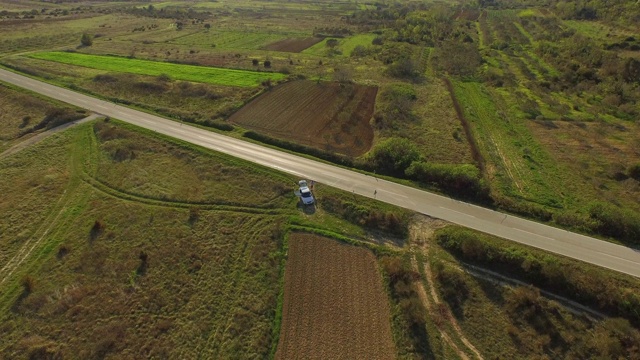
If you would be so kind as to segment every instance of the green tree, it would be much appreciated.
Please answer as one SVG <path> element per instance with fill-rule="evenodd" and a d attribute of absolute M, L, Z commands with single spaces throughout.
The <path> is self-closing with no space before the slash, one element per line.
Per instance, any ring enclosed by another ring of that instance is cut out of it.
<path fill-rule="evenodd" d="M 403 138 L 390 138 L 376 145 L 371 154 L 371 161 L 373 165 L 378 171 L 392 175 L 399 176 L 403 176 L 406 169 L 410 166 L 412 162 L 419 160 L 420 156 L 416 146 L 407 139 Z"/>
<path fill-rule="evenodd" d="M 81 42 L 82 46 L 86 46 L 87 47 L 92 45 L 93 43 L 93 37 L 90 35 L 84 32 L 81 38 Z"/>
<path fill-rule="evenodd" d="M 640 181 L 640 163 L 636 163 L 636 164 L 630 166 L 628 170 L 628 176 L 639 181 Z"/>
<path fill-rule="evenodd" d="M 326 41 L 326 46 L 333 48 L 337 46 L 338 44 L 338 40 L 336 39 L 331 38 Z"/>

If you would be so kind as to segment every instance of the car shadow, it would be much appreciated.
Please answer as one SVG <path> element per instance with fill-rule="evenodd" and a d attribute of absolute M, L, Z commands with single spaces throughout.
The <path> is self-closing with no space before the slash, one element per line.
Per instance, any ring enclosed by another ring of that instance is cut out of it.
<path fill-rule="evenodd" d="M 297 203 L 297 208 L 307 215 L 311 215 L 315 214 L 316 210 L 316 204 L 304 205 L 301 200 Z"/>

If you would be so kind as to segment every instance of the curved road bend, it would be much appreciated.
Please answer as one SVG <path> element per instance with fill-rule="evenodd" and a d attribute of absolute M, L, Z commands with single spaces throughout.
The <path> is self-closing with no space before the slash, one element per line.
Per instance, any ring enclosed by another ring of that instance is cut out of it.
<path fill-rule="evenodd" d="M 640 278 L 640 251 L 509 215 L 395 183 L 373 177 L 222 135 L 101 100 L 0 69 L 0 80 L 94 112 L 122 120 L 147 129 L 288 173 L 307 178 L 347 191 L 412 210 L 424 214 L 507 239 L 634 276 Z"/>

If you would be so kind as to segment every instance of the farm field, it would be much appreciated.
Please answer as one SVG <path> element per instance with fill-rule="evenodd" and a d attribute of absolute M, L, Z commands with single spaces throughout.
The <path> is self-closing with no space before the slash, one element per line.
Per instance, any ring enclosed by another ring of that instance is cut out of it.
<path fill-rule="evenodd" d="M 336 48 L 340 50 L 343 56 L 349 57 L 356 46 L 369 46 L 376 37 L 376 34 L 363 34 L 359 35 L 351 36 L 345 38 L 327 38 L 303 51 L 303 53 L 319 56 L 325 56 L 329 48 L 326 43 L 328 39 L 333 39 L 338 41 Z"/>
<path fill-rule="evenodd" d="M 60 356 L 102 357 L 107 356 L 162 357 L 227 356 L 243 354 L 248 357 L 268 354 L 279 275 L 278 267 L 266 258 L 278 250 L 277 233 L 281 230 L 271 215 L 249 210 L 219 211 L 216 204 L 228 204 L 221 196 L 227 191 L 249 193 L 251 189 L 226 188 L 199 198 L 199 208 L 192 202 L 166 201 L 174 196 L 141 190 L 128 193 L 104 183 L 99 175 L 107 166 L 109 173 L 123 170 L 111 167 L 123 162 L 129 144 L 135 142 L 137 156 L 146 163 L 145 154 L 166 154 L 166 165 L 190 166 L 185 151 L 176 146 L 154 141 L 122 128 L 102 123 L 100 128 L 86 123 L 0 162 L 3 192 L 2 211 L 2 262 L 0 308 L 2 320 L 0 353 L 2 357 L 13 358 L 19 355 L 45 354 Z M 204 165 L 209 173 L 217 166 L 222 173 L 235 169 L 227 160 L 206 157 L 190 167 L 189 173 Z M 275 186 L 281 179 L 259 176 L 264 187 Z M 26 276 L 34 282 L 27 293 L 20 283 Z M 235 176 L 250 181 L 252 172 L 236 171 Z M 31 248 L 32 252 L 23 257 L 23 248 Z M 147 175 L 158 171 L 147 167 Z M 142 183 L 150 184 L 147 176 Z M 160 182 L 161 187 L 172 185 Z"/>
<path fill-rule="evenodd" d="M 288 242 L 288 258 L 285 276 L 282 328 L 275 359 L 303 358 L 312 359 L 345 358 L 394 359 L 396 355 L 391 333 L 389 304 L 379 276 L 375 257 L 370 251 L 318 236 L 295 233 L 291 233 Z"/>
<path fill-rule="evenodd" d="M 609 62 L 598 75 L 625 88 L 628 103 L 624 104 L 621 98 L 593 84 L 594 79 L 572 79 L 572 85 L 559 85 L 558 80 L 567 81 L 570 71 L 567 58 L 579 63 L 583 72 L 592 67 L 593 57 L 602 56 L 613 62 L 617 54 L 593 50 L 595 46 L 615 49 L 619 46 L 627 49 L 635 44 L 627 28 L 609 23 L 589 21 L 563 20 L 539 9 L 529 9 L 525 11 L 503 10 L 486 10 L 479 18 L 477 28 L 485 50 L 484 57 L 487 61 L 485 82 L 456 82 L 456 93 L 474 129 L 476 138 L 487 161 L 487 175 L 492 183 L 492 189 L 498 197 L 505 195 L 513 200 L 542 205 L 549 214 L 578 214 L 577 218 L 587 218 L 597 202 L 613 203 L 617 206 L 638 213 L 638 199 L 640 194 L 637 181 L 626 176 L 630 165 L 637 163 L 640 158 L 637 131 L 637 112 L 632 104 L 637 101 L 638 88 L 622 80 Z M 556 49 L 544 48 L 549 41 L 562 42 L 562 46 Z M 595 53 L 590 57 L 579 56 L 580 51 Z M 577 225 L 584 228 L 590 225 Z"/>
<path fill-rule="evenodd" d="M 444 84 L 437 80 L 415 87 L 415 99 L 412 106 L 412 118 L 376 131 L 379 139 L 395 137 L 407 138 L 412 140 L 424 158 L 433 163 L 450 164 L 473 164 L 473 159 L 469 143 L 465 136 L 461 122 L 457 115 L 450 95 Z"/>
<path fill-rule="evenodd" d="M 31 54 L 30 56 L 34 58 L 102 70 L 156 76 L 170 73 L 172 78 L 183 80 L 229 86 L 246 87 L 258 86 L 262 82 L 268 79 L 275 81 L 283 79 L 285 75 L 277 73 L 262 73 L 230 69 L 216 68 L 158 62 L 136 59 L 130 59 L 117 57 L 92 55 L 76 53 L 53 52 Z"/>
<path fill-rule="evenodd" d="M 293 81 L 279 86 L 265 93 L 245 106 L 229 118 L 229 122 L 278 138 L 321 149 L 351 156 L 361 155 L 370 148 L 373 138 L 373 130 L 369 124 L 373 111 L 377 88 L 354 84 L 320 83 L 310 81 Z"/>
<path fill-rule="evenodd" d="M 301 52 L 319 42 L 323 39 L 316 37 L 308 37 L 304 38 L 288 38 L 271 43 L 263 47 L 266 50 L 297 53 Z"/>
<path fill-rule="evenodd" d="M 0 202 L 0 243 L 0 317 L 1 357 L 57 356 L 108 357 L 268 357 L 274 347 L 280 328 L 276 326 L 277 299 L 282 272 L 282 244 L 287 224 L 297 224 L 308 229 L 342 234 L 361 240 L 368 239 L 367 230 L 320 208 L 311 216 L 296 208 L 297 199 L 292 190 L 296 179 L 212 152 L 169 141 L 112 120 L 101 121 L 79 125 L 0 161 L 1 190 L 4 195 Z M 316 196 L 345 197 L 341 192 L 317 185 Z M 379 208 L 371 201 L 354 199 L 362 209 Z M 386 298 L 380 287 L 380 277 L 375 277 L 381 297 Z"/>
<path fill-rule="evenodd" d="M 60 68 L 59 63 L 48 61 L 28 58 L 4 59 L 4 64 L 56 82 L 92 94 L 100 96 L 117 103 L 130 105 L 179 120 L 197 123 L 206 126 L 211 126 L 212 121 L 220 123 L 231 113 L 242 106 L 246 101 L 260 92 L 261 88 L 249 87 L 232 87 L 175 80 L 168 76 L 153 76 L 103 71 L 80 66 L 70 65 Z"/>
<path fill-rule="evenodd" d="M 201 47 L 207 44 L 222 49 L 250 49 L 257 50 L 272 42 L 277 41 L 287 36 L 286 34 L 273 33 L 273 34 L 261 32 L 219 31 L 211 32 L 208 31 L 191 34 L 193 35 L 183 36 L 171 41 L 171 43 L 190 46 Z"/>

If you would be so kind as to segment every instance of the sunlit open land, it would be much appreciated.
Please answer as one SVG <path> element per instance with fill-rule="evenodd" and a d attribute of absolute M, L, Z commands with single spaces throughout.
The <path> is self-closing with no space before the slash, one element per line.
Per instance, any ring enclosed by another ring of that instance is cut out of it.
<path fill-rule="evenodd" d="M 452 196 L 631 246 L 640 240 L 640 75 L 640 43 L 636 9 L 618 0 L 582 13 L 561 0 L 544 9 L 530 1 L 475 2 L 371 4 L 352 1 L 235 1 L 73 2 L 0 1 L 0 66 L 62 86 L 216 131 L 391 177 Z M 298 179 L 160 137 L 118 122 L 99 120 L 73 128 L 0 160 L 0 234 L 0 319 L 0 357 L 65 356 L 261 358 L 295 354 L 293 321 L 322 321 L 282 309 L 293 295 L 284 278 L 289 265 L 288 242 L 303 237 L 344 247 L 374 262 L 379 272 L 369 269 L 370 291 L 385 291 L 375 306 L 389 308 L 390 337 L 379 340 L 398 358 L 538 358 L 640 357 L 637 350 L 640 300 L 637 280 L 474 233 L 411 214 L 318 185 L 314 213 L 299 207 L 292 188 Z M 89 115 L 85 112 L 0 83 L 0 152 L 54 126 Z M 320 357 L 329 350 L 308 345 L 300 354 Z M 338 293 L 353 286 L 334 282 Z M 376 318 L 376 327 L 385 328 L 385 320 Z"/>

